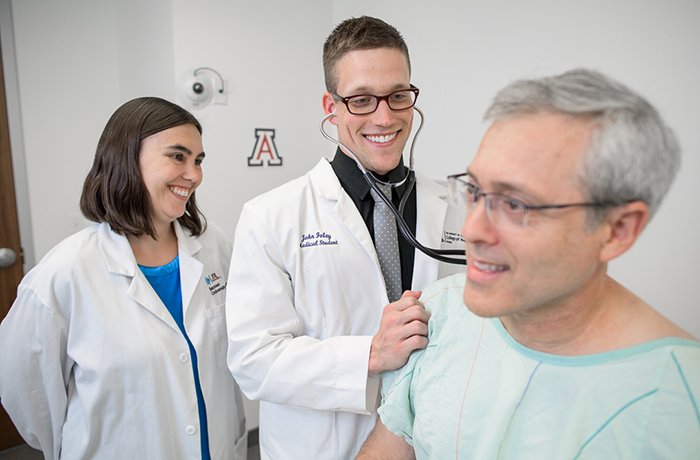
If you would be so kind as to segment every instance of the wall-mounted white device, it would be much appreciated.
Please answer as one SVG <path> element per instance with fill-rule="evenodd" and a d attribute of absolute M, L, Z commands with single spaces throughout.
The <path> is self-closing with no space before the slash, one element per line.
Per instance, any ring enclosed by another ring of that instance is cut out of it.
<path fill-rule="evenodd" d="M 213 102 L 217 104 L 227 104 L 227 90 L 224 79 L 219 72 L 209 67 L 200 67 L 191 72 L 186 73 L 181 79 L 178 86 L 178 95 L 188 108 L 199 109 L 206 107 Z"/>

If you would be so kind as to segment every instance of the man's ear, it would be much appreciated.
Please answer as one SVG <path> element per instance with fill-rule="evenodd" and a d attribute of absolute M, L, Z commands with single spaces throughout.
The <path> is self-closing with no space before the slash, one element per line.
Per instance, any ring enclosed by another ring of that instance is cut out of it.
<path fill-rule="evenodd" d="M 331 114 L 335 114 L 336 102 L 332 95 L 328 92 L 325 92 L 322 98 L 322 103 L 324 112 L 326 115 Z M 334 115 L 328 119 L 333 124 L 337 124 L 337 121 Z"/>
<path fill-rule="evenodd" d="M 603 223 L 608 229 L 608 233 L 607 238 L 601 249 L 600 258 L 602 262 L 607 262 L 617 257 L 627 251 L 634 243 L 645 227 L 649 219 L 649 209 L 646 203 L 639 201 L 635 201 L 617 207 L 609 211 Z"/>

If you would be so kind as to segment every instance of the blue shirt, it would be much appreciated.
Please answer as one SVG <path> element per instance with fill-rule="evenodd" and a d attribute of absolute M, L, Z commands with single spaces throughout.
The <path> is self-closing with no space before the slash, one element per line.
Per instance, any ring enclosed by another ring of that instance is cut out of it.
<path fill-rule="evenodd" d="M 182 293 L 179 272 L 179 257 L 176 256 L 172 261 L 165 265 L 156 267 L 148 267 L 139 265 L 139 267 L 174 319 L 186 340 L 189 347 L 194 376 L 195 388 L 197 396 L 200 422 L 200 438 L 203 460 L 210 460 L 208 440 L 208 434 L 206 408 L 201 388 L 199 377 L 196 352 L 187 334 L 183 320 Z"/>

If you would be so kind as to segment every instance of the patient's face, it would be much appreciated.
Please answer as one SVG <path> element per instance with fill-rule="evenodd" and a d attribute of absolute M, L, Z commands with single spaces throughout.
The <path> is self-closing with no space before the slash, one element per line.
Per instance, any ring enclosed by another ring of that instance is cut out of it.
<path fill-rule="evenodd" d="M 483 196 L 476 207 L 466 219 L 462 232 L 467 244 L 468 267 L 464 299 L 467 306 L 480 316 L 531 315 L 557 311 L 559 307 L 585 294 L 599 271 L 604 269 L 598 258 L 602 235 L 600 230 L 587 228 L 587 208 L 578 207 L 530 211 L 527 226 L 507 225 L 502 218 L 495 226 L 487 216 Z M 488 130 L 470 167 L 471 179 L 483 192 L 496 192 L 508 195 L 530 206 L 550 204 L 574 203 L 588 201 L 576 176 L 590 136 L 591 122 L 556 114 L 533 114 L 499 121 Z"/>

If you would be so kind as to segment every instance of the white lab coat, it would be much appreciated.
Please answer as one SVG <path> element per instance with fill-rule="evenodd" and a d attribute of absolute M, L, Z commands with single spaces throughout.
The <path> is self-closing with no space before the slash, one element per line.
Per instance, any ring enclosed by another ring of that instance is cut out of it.
<path fill-rule="evenodd" d="M 388 303 L 384 282 L 371 236 L 356 206 L 343 188 L 327 160 L 323 159 L 309 173 L 256 198 L 244 205 L 235 234 L 226 309 L 229 341 L 228 365 L 248 398 L 260 400 L 260 445 L 263 459 L 348 459 L 354 457 L 375 424 L 379 379 L 367 377 L 370 342 L 378 327 L 383 307 Z M 446 189 L 423 177 L 417 177 L 417 239 L 426 246 L 462 249 L 459 233 L 464 215 L 447 213 Z M 423 289 L 440 277 L 464 270 L 462 265 L 441 264 L 415 250 L 413 289 Z"/>
<path fill-rule="evenodd" d="M 174 320 L 138 267 L 126 237 L 116 234 L 105 223 L 93 225 L 67 238 L 50 251 L 22 280 L 15 303 L 0 327 L 0 396 L 7 411 L 28 444 L 43 451 L 46 459 L 201 459 L 198 407 L 188 345 Z M 228 270 L 230 244 L 221 232 L 212 226 L 199 238 L 188 236 L 176 221 L 185 328 L 197 352 L 201 386 L 207 409 L 210 450 L 213 459 L 245 459 L 247 447 L 245 423 L 240 392 L 226 367 L 225 282 Z"/>

